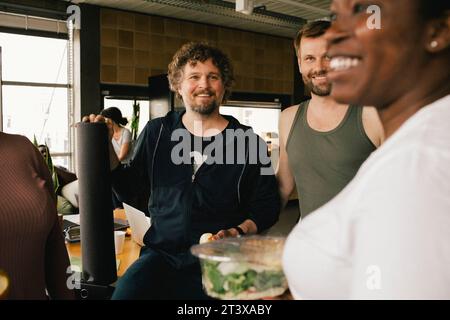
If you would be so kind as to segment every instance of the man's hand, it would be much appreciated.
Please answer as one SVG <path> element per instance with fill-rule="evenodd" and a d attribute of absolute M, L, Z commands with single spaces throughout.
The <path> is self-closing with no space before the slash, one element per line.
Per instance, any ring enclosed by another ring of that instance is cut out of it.
<path fill-rule="evenodd" d="M 243 233 L 246 235 L 256 234 L 258 231 L 258 229 L 255 223 L 250 219 L 247 219 L 239 225 L 240 229 L 242 229 Z M 235 237 L 239 236 L 239 231 L 234 227 L 225 230 L 221 230 L 214 235 L 211 239 L 212 240 L 217 240 L 229 237 Z"/>
<path fill-rule="evenodd" d="M 234 237 L 235 237 L 239 236 L 239 232 L 234 228 L 229 228 L 231 229 L 221 230 L 211 237 L 211 240 L 217 240 L 225 238 Z"/>
<path fill-rule="evenodd" d="M 100 123 L 104 123 L 107 125 L 108 129 L 108 134 L 110 139 L 114 138 L 113 137 L 113 129 L 112 122 L 108 119 L 104 117 L 101 115 L 90 114 L 89 116 L 85 116 L 82 118 L 82 122 L 89 123 L 96 123 L 96 122 Z"/>
<path fill-rule="evenodd" d="M 108 129 L 109 143 L 109 148 L 110 168 L 112 170 L 114 170 L 120 163 L 115 152 L 111 142 L 113 137 L 113 127 L 111 121 L 101 115 L 90 114 L 89 116 L 85 116 L 82 118 L 82 122 L 87 123 L 104 123 L 106 124 Z"/>

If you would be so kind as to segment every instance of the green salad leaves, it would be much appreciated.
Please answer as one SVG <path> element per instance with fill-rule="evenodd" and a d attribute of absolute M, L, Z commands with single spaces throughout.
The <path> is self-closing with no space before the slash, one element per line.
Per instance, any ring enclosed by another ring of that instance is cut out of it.
<path fill-rule="evenodd" d="M 263 291 L 272 288 L 285 286 L 285 278 L 283 272 L 280 270 L 254 270 L 259 268 L 254 268 L 250 265 L 239 264 L 231 270 L 226 270 L 226 272 L 222 271 L 229 268 L 226 262 L 220 262 L 204 261 L 203 267 L 204 269 L 204 275 L 213 287 L 209 289 L 220 295 L 230 292 L 235 295 L 248 290 L 255 291 Z"/>

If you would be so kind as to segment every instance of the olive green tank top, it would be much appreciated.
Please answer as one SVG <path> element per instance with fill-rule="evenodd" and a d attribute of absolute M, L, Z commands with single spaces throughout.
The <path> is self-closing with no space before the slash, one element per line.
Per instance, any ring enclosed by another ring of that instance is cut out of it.
<path fill-rule="evenodd" d="M 311 128 L 307 122 L 308 100 L 299 105 L 287 140 L 286 147 L 290 167 L 294 177 L 297 189 L 301 216 L 303 218 L 329 201 L 343 189 L 356 174 L 360 166 L 365 160 L 376 148 L 365 132 L 362 120 L 362 107 L 350 106 L 340 124 L 333 130 L 326 132 L 320 132 Z"/>

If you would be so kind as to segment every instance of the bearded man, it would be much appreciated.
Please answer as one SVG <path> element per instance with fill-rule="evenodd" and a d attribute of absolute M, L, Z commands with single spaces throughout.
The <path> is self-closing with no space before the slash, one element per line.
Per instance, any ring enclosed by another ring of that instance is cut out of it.
<path fill-rule="evenodd" d="M 168 76 L 171 89 L 182 99 L 186 110 L 182 112 L 170 112 L 164 117 L 151 120 L 140 135 L 129 166 L 120 165 L 114 151 L 110 152 L 110 165 L 112 169 L 112 182 L 114 190 L 121 199 L 127 199 L 140 192 L 145 185 L 149 185 L 151 190 L 148 205 L 152 225 L 143 238 L 144 244 L 140 256 L 117 283 L 112 299 L 168 299 L 187 300 L 208 298 L 203 290 L 199 260 L 191 254 L 190 247 L 198 243 L 203 234 L 210 233 L 210 240 L 261 233 L 271 227 L 278 219 L 280 203 L 276 181 L 264 141 L 255 134 L 252 129 L 241 124 L 233 117 L 220 114 L 219 109 L 230 93 L 234 78 L 231 61 L 221 50 L 205 43 L 192 42 L 184 45 L 176 52 L 169 66 Z M 101 116 L 91 115 L 82 119 L 87 122 L 105 122 Z"/>
<path fill-rule="evenodd" d="M 376 108 L 370 107 L 364 107 L 338 103 L 330 96 L 331 84 L 327 78 L 330 60 L 327 54 L 327 43 L 323 36 L 331 23 L 327 21 L 314 21 L 303 26 L 298 33 L 294 41 L 298 61 L 299 69 L 306 87 L 311 94 L 311 99 L 282 111 L 280 119 L 280 158 L 277 170 L 277 176 L 283 208 L 286 204 L 290 195 L 296 186 L 298 195 L 301 217 L 303 218 L 329 201 L 343 189 L 355 175 L 361 165 L 366 159 L 383 141 L 384 133 Z"/>

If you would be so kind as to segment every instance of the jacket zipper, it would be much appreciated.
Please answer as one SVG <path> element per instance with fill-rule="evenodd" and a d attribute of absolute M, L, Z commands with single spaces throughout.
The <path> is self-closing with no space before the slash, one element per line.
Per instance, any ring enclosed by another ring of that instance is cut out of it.
<path fill-rule="evenodd" d="M 202 163 L 197 169 L 197 170 L 195 173 L 194 165 L 190 166 L 192 167 L 192 171 L 191 182 L 194 183 L 195 181 L 196 176 L 197 178 L 197 174 L 202 166 L 204 165 Z"/>
<path fill-rule="evenodd" d="M 151 193 L 153 192 L 153 188 L 154 182 L 153 184 L 154 178 L 154 166 L 156 154 L 159 144 L 162 133 L 164 126 L 164 124 L 162 123 L 160 128 L 158 136 L 155 147 L 152 158 L 152 166 L 151 170 L 152 170 L 151 174 L 150 187 L 150 191 Z"/>

